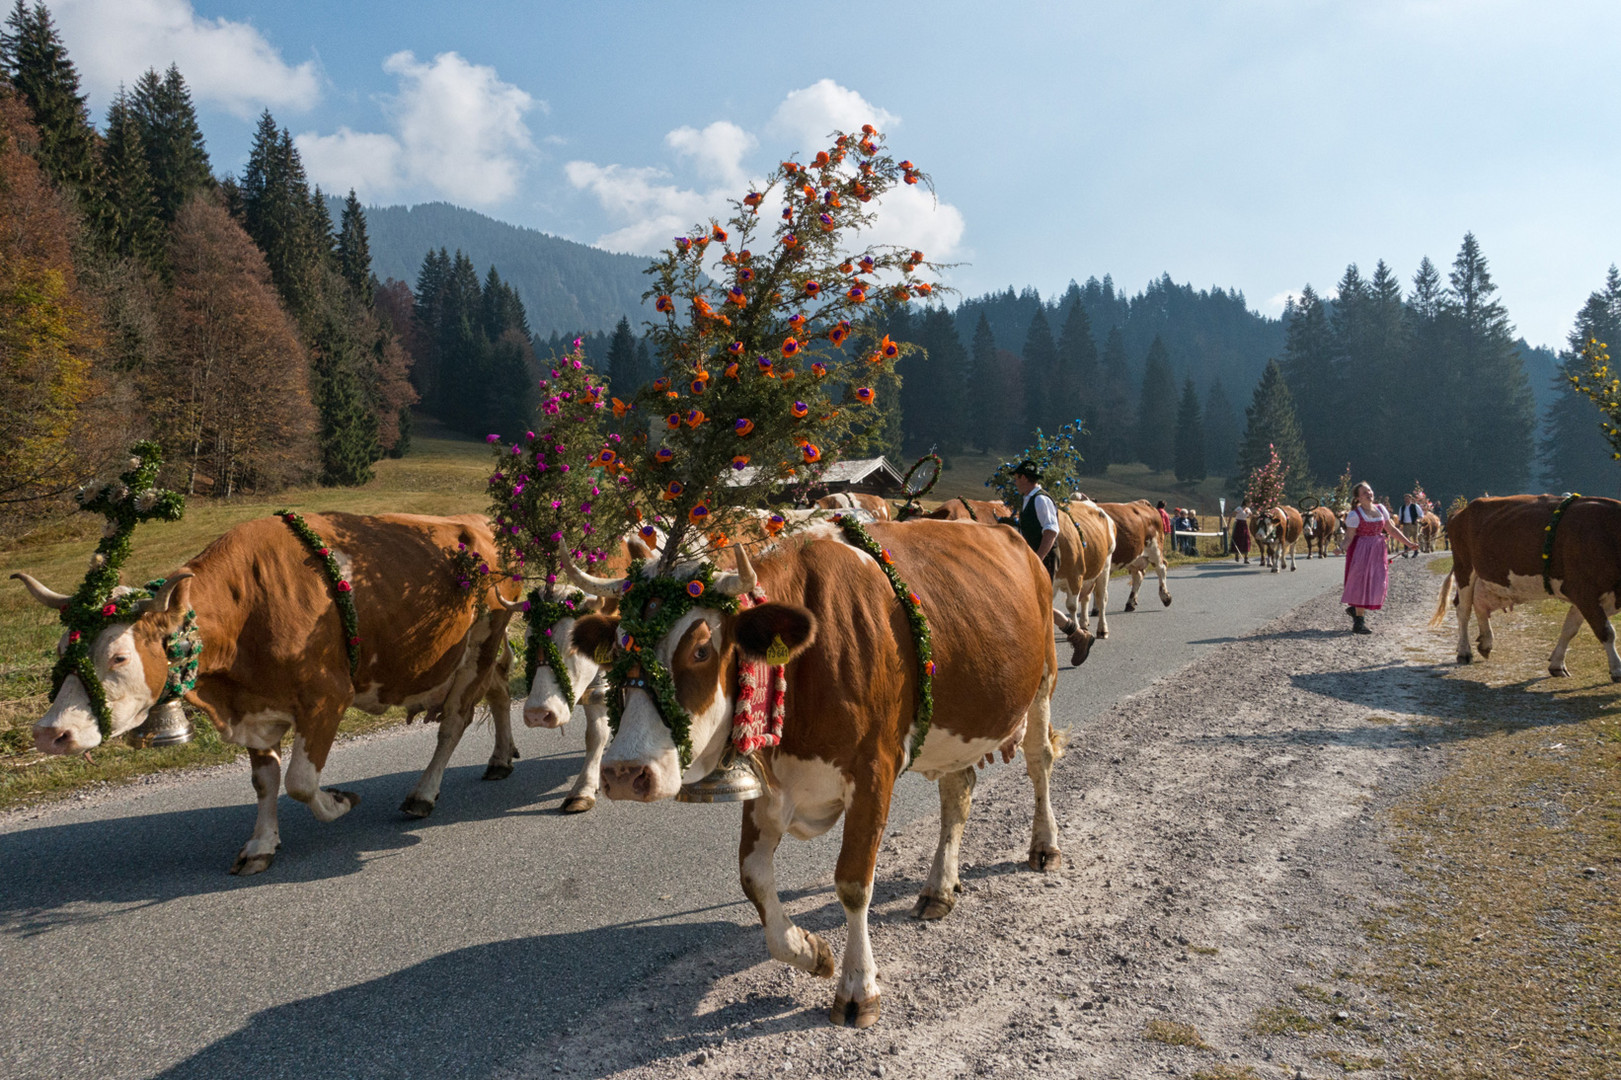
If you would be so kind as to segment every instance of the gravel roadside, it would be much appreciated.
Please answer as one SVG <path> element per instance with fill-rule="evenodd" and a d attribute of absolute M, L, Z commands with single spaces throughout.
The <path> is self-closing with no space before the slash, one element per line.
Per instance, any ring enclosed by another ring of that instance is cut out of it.
<path fill-rule="evenodd" d="M 1443 769 L 1443 754 L 1405 721 L 1422 710 L 1434 669 L 1451 649 L 1423 627 L 1439 586 L 1423 560 L 1396 560 L 1388 607 L 1370 618 L 1374 636 L 1353 638 L 1334 594 L 1325 595 L 1153 685 L 1075 730 L 1052 787 L 1066 857 L 1062 870 L 1042 876 L 1026 869 L 1031 799 L 1022 768 L 999 769 L 981 779 L 963 845 L 965 895 L 950 916 L 936 924 L 907 917 L 933 852 L 937 819 L 919 821 L 885 840 L 870 923 L 883 993 L 883 1018 L 865 1033 L 828 1026 L 833 985 L 770 960 L 757 926 L 663 967 L 635 993 L 572 1023 L 562 1036 L 513 1064 L 505 1076 L 655 1077 L 1044 1075 L 1097 1077 L 1396 1076 L 1408 1025 L 1401 1014 L 1354 980 L 1369 950 L 1362 921 L 1411 884 L 1385 844 L 1381 811 Z M 788 902 L 798 923 L 822 933 L 841 956 L 844 922 L 829 881 Z"/>

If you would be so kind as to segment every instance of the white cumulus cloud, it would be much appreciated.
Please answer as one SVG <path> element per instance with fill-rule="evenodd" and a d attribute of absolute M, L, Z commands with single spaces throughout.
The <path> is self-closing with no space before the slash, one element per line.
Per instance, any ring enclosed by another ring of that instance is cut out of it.
<path fill-rule="evenodd" d="M 397 92 L 383 103 L 392 131 L 358 133 L 346 127 L 328 135 L 307 131 L 294 139 L 311 177 L 334 191 L 353 187 L 369 200 L 405 194 L 428 194 L 475 206 L 497 205 L 513 197 L 535 147 L 524 116 L 534 109 L 546 110 L 546 105 L 513 84 L 502 81 L 493 66 L 472 64 L 455 52 L 440 53 L 430 62 L 419 61 L 409 50 L 389 56 L 382 67 L 399 80 Z"/>
<path fill-rule="evenodd" d="M 132 85 L 148 67 L 163 71 L 172 63 L 178 66 L 196 101 L 217 105 L 246 118 L 267 107 L 301 112 L 315 106 L 321 95 L 321 79 L 313 60 L 290 66 L 259 30 L 246 23 L 198 16 L 189 0 L 49 0 L 48 6 L 91 96 L 102 103 L 111 98 L 120 84 Z"/>
<path fill-rule="evenodd" d="M 566 164 L 564 173 L 575 188 L 592 195 L 615 228 L 596 239 L 598 246 L 638 254 L 651 254 L 669 245 L 673 237 L 711 217 L 724 218 L 729 212 L 728 200 L 740 197 L 752 177 L 757 180 L 765 170 L 748 166 L 749 156 L 762 145 L 757 136 L 728 121 L 717 121 L 701 129 L 685 126 L 666 134 L 665 143 L 677 159 L 668 167 L 601 164 L 578 160 Z M 827 79 L 787 94 L 765 126 L 777 153 L 807 152 L 824 146 L 833 130 L 855 131 L 868 122 L 886 132 L 900 123 L 900 118 L 866 101 L 859 93 Z M 897 187 L 875 204 L 878 221 L 862 241 L 914 246 L 923 249 L 931 260 L 947 260 L 959 251 L 966 225 L 960 211 L 948 204 L 938 203 L 922 185 Z M 674 170 L 678 164 L 693 174 L 684 184 Z M 761 207 L 763 218 L 774 219 L 774 207 Z"/>

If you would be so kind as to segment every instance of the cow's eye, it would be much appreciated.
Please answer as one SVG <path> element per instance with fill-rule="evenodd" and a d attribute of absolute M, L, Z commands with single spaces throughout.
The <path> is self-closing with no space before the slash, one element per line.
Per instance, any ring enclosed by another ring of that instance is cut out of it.
<path fill-rule="evenodd" d="M 706 661 L 710 655 L 710 648 L 706 645 L 700 645 L 694 648 L 692 655 L 692 661 L 700 663 Z"/>
<path fill-rule="evenodd" d="M 127 662 L 128 657 L 123 655 L 113 656 L 109 663 L 109 666 L 115 668 L 123 665 Z"/>

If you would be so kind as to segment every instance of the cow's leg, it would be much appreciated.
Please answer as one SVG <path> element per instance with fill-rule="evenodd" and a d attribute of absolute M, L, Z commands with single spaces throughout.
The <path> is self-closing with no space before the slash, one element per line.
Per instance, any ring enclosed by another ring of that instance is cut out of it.
<path fill-rule="evenodd" d="M 1093 610 L 1097 618 L 1095 637 L 1099 640 L 1107 638 L 1108 628 L 1106 615 L 1108 600 L 1108 591 L 1112 565 L 1107 565 L 1095 580 L 1096 584 L 1093 591 Z"/>
<path fill-rule="evenodd" d="M 495 733 L 495 744 L 485 772 L 481 779 L 490 781 L 506 779 L 513 772 L 513 763 L 519 756 L 515 746 L 511 721 L 511 696 L 506 676 L 498 669 L 492 676 L 491 686 L 484 699 L 490 709 Z"/>
<path fill-rule="evenodd" d="M 1621 655 L 1617 652 L 1616 635 L 1610 619 L 1615 613 L 1614 601 L 1605 602 L 1597 598 L 1583 597 L 1577 605 L 1599 641 L 1605 646 L 1612 682 L 1621 682 Z"/>
<path fill-rule="evenodd" d="M 1290 544 L 1287 549 L 1291 573 L 1296 570 L 1296 548 L 1294 544 Z"/>
<path fill-rule="evenodd" d="M 241 849 L 230 870 L 232 874 L 246 876 L 262 872 L 270 866 L 280 845 L 277 812 L 277 804 L 281 787 L 281 763 L 277 749 L 249 749 L 252 781 L 257 798 L 257 814 L 254 830 L 247 844 Z"/>
<path fill-rule="evenodd" d="M 316 818 L 323 822 L 331 822 L 342 816 L 361 801 L 358 793 L 320 788 L 319 783 L 320 774 L 336 728 L 335 721 L 326 736 L 307 745 L 303 734 L 296 735 L 285 780 L 286 790 L 291 797 L 307 804 Z"/>
<path fill-rule="evenodd" d="M 1076 624 L 1077 612 L 1080 606 L 1081 585 L 1078 575 L 1066 579 L 1062 578 L 1058 579 L 1057 588 L 1064 598 L 1064 608 L 1067 615 L 1066 623 L 1060 626 L 1067 634 Z"/>
<path fill-rule="evenodd" d="M 561 808 L 563 813 L 579 813 L 591 810 L 594 806 L 600 782 L 601 763 L 610 735 L 606 704 L 587 703 L 584 707 L 586 722 L 586 751 L 584 764 L 569 795 L 564 801 Z"/>
<path fill-rule="evenodd" d="M 1168 567 L 1166 562 L 1161 544 L 1156 540 L 1152 548 L 1155 560 L 1154 567 L 1158 578 L 1159 596 L 1163 606 L 1170 606 L 1172 602 L 1172 597 L 1168 589 L 1167 582 Z"/>
<path fill-rule="evenodd" d="M 1044 674 L 1035 698 L 1028 712 L 1023 747 L 1027 771 L 1033 785 L 1035 800 L 1029 862 L 1031 868 L 1040 871 L 1058 869 L 1063 862 L 1057 841 L 1058 830 L 1050 799 L 1049 786 L 1052 767 L 1061 752 L 1062 740 L 1051 728 L 1050 696 L 1054 674 L 1049 669 Z"/>
<path fill-rule="evenodd" d="M 463 710 L 446 708 L 441 714 L 437 733 L 435 750 L 428 765 L 411 791 L 399 807 L 402 812 L 415 818 L 426 818 L 434 810 L 441 786 L 443 774 L 469 723 L 471 710 Z M 288 786 L 291 793 L 291 778 Z M 510 728 L 507 737 L 511 739 Z"/>
<path fill-rule="evenodd" d="M 1583 612 L 1573 603 L 1568 610 L 1557 641 L 1549 660 L 1548 670 L 1550 675 L 1556 677 L 1569 677 L 1569 672 L 1565 662 L 1566 652 L 1571 641 L 1579 630 L 1584 620 Z"/>
<path fill-rule="evenodd" d="M 970 767 L 943 776 L 938 783 L 941 810 L 940 829 L 935 858 L 928 877 L 911 914 L 915 919 L 934 920 L 942 918 L 952 910 L 961 891 L 959 872 L 959 854 L 963 831 L 971 806 L 972 794 L 976 781 L 976 770 Z"/>
<path fill-rule="evenodd" d="M 776 959 L 821 977 L 831 977 L 835 970 L 831 949 L 822 938 L 795 925 L 781 904 L 774 879 L 774 854 L 785 830 L 783 801 L 780 793 L 768 788 L 761 796 L 744 804 L 739 856 L 741 887 L 760 915 L 770 955 Z"/>
<path fill-rule="evenodd" d="M 847 919 L 847 942 L 830 1019 L 835 1025 L 867 1028 L 879 1019 L 880 1001 L 876 963 L 872 953 L 868 928 L 868 915 L 877 853 L 886 825 L 893 780 L 877 771 L 857 780 L 856 793 L 846 814 L 840 852 L 835 869 L 835 888 Z"/>
<path fill-rule="evenodd" d="M 1494 636 L 1490 622 L 1493 611 L 1484 597 L 1480 597 L 1477 603 L 1476 615 L 1479 625 L 1479 633 L 1476 641 L 1476 645 L 1483 659 L 1488 659 L 1494 646 Z"/>
<path fill-rule="evenodd" d="M 1473 612 L 1474 584 L 1472 580 L 1469 584 L 1459 583 L 1457 588 L 1456 615 L 1458 626 L 1458 639 L 1456 653 L 1456 661 L 1461 664 L 1469 664 L 1472 660 L 1472 647 L 1469 635 L 1470 620 Z"/>
<path fill-rule="evenodd" d="M 1124 607 L 1124 612 L 1132 612 L 1136 610 L 1138 603 L 1138 594 L 1145 575 L 1146 561 L 1142 557 L 1132 563 L 1129 569 L 1131 586 L 1127 602 Z"/>

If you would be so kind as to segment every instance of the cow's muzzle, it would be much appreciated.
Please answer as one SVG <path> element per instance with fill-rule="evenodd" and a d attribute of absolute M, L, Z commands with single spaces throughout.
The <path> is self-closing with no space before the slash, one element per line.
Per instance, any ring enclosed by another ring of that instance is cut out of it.
<path fill-rule="evenodd" d="M 601 774 L 602 788 L 609 798 L 618 801 L 632 801 L 651 802 L 660 798 L 656 791 L 655 774 L 653 768 L 647 764 L 622 763 L 602 766 Z"/>

